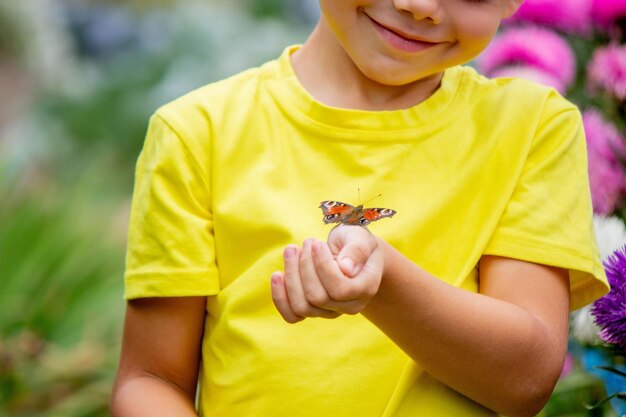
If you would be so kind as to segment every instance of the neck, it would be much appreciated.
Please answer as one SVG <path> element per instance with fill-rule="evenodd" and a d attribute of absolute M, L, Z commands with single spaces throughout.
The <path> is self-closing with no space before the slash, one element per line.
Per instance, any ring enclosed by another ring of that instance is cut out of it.
<path fill-rule="evenodd" d="M 315 99 L 324 104 L 334 107 L 367 110 L 394 110 L 413 107 L 429 97 L 439 88 L 443 73 L 438 73 L 405 85 L 387 85 L 379 83 L 369 78 L 360 71 L 343 49 L 330 29 L 324 23 L 320 22 L 304 45 L 292 55 L 292 64 L 296 75 L 302 85 Z"/>

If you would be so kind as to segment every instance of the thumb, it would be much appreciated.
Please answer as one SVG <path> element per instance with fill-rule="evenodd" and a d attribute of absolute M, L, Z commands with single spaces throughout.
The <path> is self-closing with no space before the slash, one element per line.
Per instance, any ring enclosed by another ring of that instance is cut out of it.
<path fill-rule="evenodd" d="M 357 272 L 356 270 L 357 266 L 353 260 L 351 258 L 347 257 L 343 257 L 338 261 L 340 269 L 346 276 L 353 277 Z"/>
<path fill-rule="evenodd" d="M 347 276 L 352 277 L 356 276 L 360 271 L 367 260 L 368 256 L 367 252 L 362 245 L 351 243 L 342 248 L 337 258 L 337 261 L 341 271 Z"/>

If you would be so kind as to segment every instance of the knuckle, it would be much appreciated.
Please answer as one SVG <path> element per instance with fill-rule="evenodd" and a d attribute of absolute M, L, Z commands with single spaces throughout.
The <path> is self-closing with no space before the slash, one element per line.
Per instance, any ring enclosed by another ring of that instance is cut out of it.
<path fill-rule="evenodd" d="M 290 316 L 283 316 L 284 320 L 288 323 L 293 324 L 297 323 L 303 320 L 304 320 L 304 318 L 293 315 L 288 315 Z"/>
<path fill-rule="evenodd" d="M 357 259 L 364 261 L 367 260 L 372 252 L 371 248 L 367 245 L 365 244 L 361 244 L 363 245 L 358 245 L 355 249 Z"/>
<path fill-rule="evenodd" d="M 321 307 L 328 304 L 329 299 L 328 295 L 324 292 L 319 290 L 310 290 L 305 292 L 305 296 L 309 303 L 315 306 Z"/>
<path fill-rule="evenodd" d="M 296 303 L 292 305 L 292 309 L 294 313 L 298 316 L 304 317 L 311 316 L 311 310 L 308 304 L 306 303 Z"/>
<path fill-rule="evenodd" d="M 334 300 L 341 301 L 349 300 L 355 297 L 352 289 L 349 285 L 343 284 L 339 285 L 333 287 L 329 289 L 329 293 L 330 297 Z"/>
<path fill-rule="evenodd" d="M 331 271 L 331 263 L 325 260 L 316 259 L 314 265 L 315 263 L 315 268 L 322 273 L 327 274 Z"/>

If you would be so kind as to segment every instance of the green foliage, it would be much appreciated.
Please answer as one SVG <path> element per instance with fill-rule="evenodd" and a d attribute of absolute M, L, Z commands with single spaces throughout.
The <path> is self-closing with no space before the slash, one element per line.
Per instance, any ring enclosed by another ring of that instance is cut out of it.
<path fill-rule="evenodd" d="M 130 169 L 141 148 L 148 118 L 157 105 L 150 101 L 150 92 L 162 81 L 167 69 L 167 58 L 138 53 L 133 62 L 129 59 L 120 59 L 113 63 L 102 65 L 100 79 L 78 94 L 65 91 L 50 91 L 40 96 L 35 111 L 40 122 L 49 126 L 57 125 L 63 133 L 65 139 L 69 139 L 79 151 L 88 152 L 91 148 L 113 150 L 121 157 Z"/>
<path fill-rule="evenodd" d="M 0 219 L 11 219 L 0 223 L 0 415 L 25 416 L 105 416 L 117 355 L 123 308 L 121 281 L 123 266 L 123 246 L 119 243 L 121 233 L 110 233 L 115 229 L 123 229 L 123 224 L 117 224 L 120 214 L 125 214 L 125 207 L 117 191 L 111 190 L 97 175 L 102 165 L 85 173 L 71 184 L 59 184 L 46 173 L 34 184 L 26 184 L 25 188 L 13 187 L 13 192 L 0 202 Z M 0 178 L 3 190 L 7 184 L 5 176 Z"/>
<path fill-rule="evenodd" d="M 609 417 L 613 415 L 608 405 L 590 411 L 585 405 L 592 404 L 596 404 L 606 396 L 603 381 L 579 369 L 577 369 L 559 381 L 550 400 L 540 416 L 545 417 Z"/>
<path fill-rule="evenodd" d="M 285 2 L 281 0 L 245 0 L 245 3 L 252 13 L 254 15 L 261 17 L 279 17 L 286 18 L 286 11 Z"/>

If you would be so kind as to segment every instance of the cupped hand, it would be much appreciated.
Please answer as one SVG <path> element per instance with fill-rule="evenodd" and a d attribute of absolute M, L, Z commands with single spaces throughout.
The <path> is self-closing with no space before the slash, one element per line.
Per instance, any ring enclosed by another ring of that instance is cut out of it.
<path fill-rule="evenodd" d="M 301 248 L 294 245 L 287 246 L 284 251 L 284 272 L 275 272 L 271 277 L 273 303 L 286 322 L 294 323 L 309 317 L 335 318 L 343 314 L 356 314 L 362 311 L 378 290 L 382 276 L 384 261 L 382 251 L 375 236 L 361 226 L 341 226 L 332 230 L 328 238 L 328 243 L 313 239 L 306 239 Z"/>

